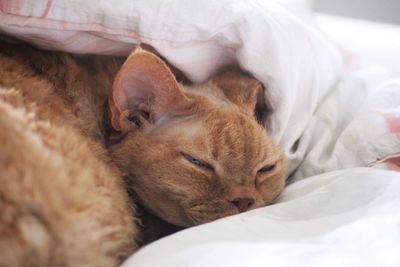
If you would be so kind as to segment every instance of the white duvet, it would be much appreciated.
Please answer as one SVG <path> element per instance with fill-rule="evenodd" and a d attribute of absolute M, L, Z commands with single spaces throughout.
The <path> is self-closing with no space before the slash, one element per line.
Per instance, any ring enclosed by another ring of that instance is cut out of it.
<path fill-rule="evenodd" d="M 246 266 L 257 267 L 277 266 L 298 267 L 327 267 L 331 266 L 368 267 L 400 266 L 400 177 L 396 172 L 362 168 L 332 172 L 302 180 L 291 185 L 284 191 L 277 204 L 183 231 L 147 246 L 125 262 L 122 267 L 144 266 L 149 267 L 167 266 L 180 267 L 222 267 L 242 267 Z"/>
<path fill-rule="evenodd" d="M 121 0 L 113 2 L 102 0 L 79 1 L 75 0 L 7 1 L 1 4 L 0 30 L 12 34 L 46 48 L 52 48 L 82 53 L 125 54 L 137 44 L 143 42 L 149 43 L 170 62 L 182 70 L 194 81 L 204 81 L 226 64 L 238 64 L 265 84 L 267 97 L 271 100 L 274 110 L 271 120 L 266 123 L 269 133 L 281 146 L 289 162 L 290 184 L 275 205 L 186 230 L 149 245 L 130 258 L 123 266 L 355 266 L 400 266 L 400 174 L 394 170 L 400 170 L 400 80 L 389 80 L 384 68 L 374 67 L 354 70 L 347 67 L 341 51 L 312 24 L 291 13 L 275 1 L 247 0 L 169 0 Z"/>

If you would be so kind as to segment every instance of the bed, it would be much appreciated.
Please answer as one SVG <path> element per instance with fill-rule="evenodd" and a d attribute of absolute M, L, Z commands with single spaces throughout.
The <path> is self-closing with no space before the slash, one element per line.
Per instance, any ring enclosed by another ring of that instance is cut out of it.
<path fill-rule="evenodd" d="M 292 1 L 222 0 L 193 1 L 183 0 L 120 1 L 115 4 L 105 0 L 90 1 L 40 0 L 34 2 L 21 0 L 1 3 L 0 31 L 10 34 L 44 48 L 80 53 L 126 55 L 139 43 L 151 44 L 162 56 L 196 82 L 205 80 L 226 65 L 237 65 L 251 73 L 265 84 L 267 97 L 273 105 L 274 113 L 265 123 L 271 136 L 280 144 L 288 160 L 289 174 L 286 188 L 275 204 L 179 232 L 150 244 L 131 256 L 122 266 L 186 266 L 384 266 L 400 266 L 400 260 L 400 78 L 400 26 L 368 22 L 311 13 L 306 7 Z"/>

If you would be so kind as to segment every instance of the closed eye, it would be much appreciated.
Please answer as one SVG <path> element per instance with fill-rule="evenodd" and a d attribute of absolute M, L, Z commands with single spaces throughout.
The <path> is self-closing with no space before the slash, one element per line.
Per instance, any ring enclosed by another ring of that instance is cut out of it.
<path fill-rule="evenodd" d="M 186 153 L 182 152 L 179 153 L 188 161 L 194 165 L 198 166 L 199 167 L 210 171 L 214 171 L 214 170 L 213 166 L 208 163 L 205 162 L 197 159 L 190 155 Z"/>
<path fill-rule="evenodd" d="M 267 165 L 258 170 L 257 174 L 258 173 L 262 173 L 263 174 L 268 173 L 274 170 L 276 166 L 276 164 L 269 164 L 271 165 Z"/>

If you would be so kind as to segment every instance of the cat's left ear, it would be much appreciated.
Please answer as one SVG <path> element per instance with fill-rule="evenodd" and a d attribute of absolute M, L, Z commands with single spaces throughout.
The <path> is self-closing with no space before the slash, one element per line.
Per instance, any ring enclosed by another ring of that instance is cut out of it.
<path fill-rule="evenodd" d="M 126 132 L 140 127 L 143 120 L 154 123 L 161 118 L 167 116 L 181 115 L 188 112 L 193 103 L 186 97 L 168 66 L 159 57 L 152 53 L 138 47 L 128 58 L 122 66 L 115 79 L 109 97 L 109 105 L 111 116 L 111 124 L 114 129 L 121 132 Z"/>
<path fill-rule="evenodd" d="M 250 76 L 237 72 L 232 71 L 228 71 L 219 75 L 212 80 L 224 93 L 226 97 L 244 111 L 250 115 L 253 115 L 260 123 L 264 124 L 266 120 L 266 117 L 272 113 L 272 109 L 265 99 L 264 88 L 261 82 Z"/>

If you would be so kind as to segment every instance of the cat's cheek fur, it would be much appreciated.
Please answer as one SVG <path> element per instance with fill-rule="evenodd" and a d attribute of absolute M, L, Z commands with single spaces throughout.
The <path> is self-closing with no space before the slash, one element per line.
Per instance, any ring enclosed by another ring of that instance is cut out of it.
<path fill-rule="evenodd" d="M 187 210 L 188 217 L 190 218 L 192 224 L 195 225 L 201 224 L 232 215 L 237 214 L 238 212 L 233 205 L 226 201 L 216 200 L 217 201 L 212 201 L 202 204 L 191 207 Z"/>
<path fill-rule="evenodd" d="M 181 203 L 184 199 L 190 198 L 190 184 L 184 182 L 187 175 L 178 163 L 179 156 L 179 152 L 163 144 L 152 142 L 141 133 L 131 133 L 120 143 L 110 148 L 111 154 L 115 161 L 120 167 L 128 171 L 129 186 L 131 186 L 137 200 L 150 211 L 170 223 L 180 226 L 192 226 L 186 216 Z M 134 149 L 135 153 L 131 153 Z"/>
<path fill-rule="evenodd" d="M 142 181 L 136 181 L 138 183 L 132 182 L 132 186 L 135 192 L 135 196 L 139 202 L 143 205 L 152 213 L 157 215 L 166 221 L 172 224 L 179 226 L 186 227 L 191 226 L 190 220 L 188 218 L 183 208 L 179 205 L 179 201 L 171 197 L 172 192 L 167 192 L 169 191 L 164 189 L 155 191 L 151 185 L 147 184 Z M 142 179 L 147 179 L 148 177 L 143 176 Z"/>
<path fill-rule="evenodd" d="M 285 159 L 282 156 L 281 158 L 278 162 L 276 167 L 277 169 L 272 173 L 274 174 L 270 175 L 261 182 L 259 183 L 256 182 L 256 186 L 258 190 L 259 190 L 265 205 L 271 204 L 279 195 L 282 191 L 285 185 L 286 179 L 285 181 L 285 176 L 282 174 L 286 173 L 287 168 L 287 164 Z"/>

